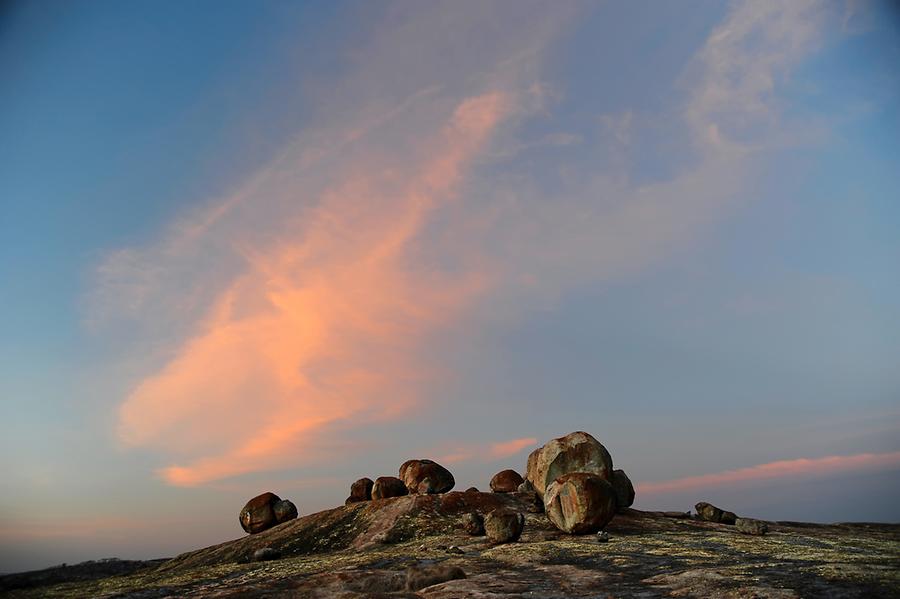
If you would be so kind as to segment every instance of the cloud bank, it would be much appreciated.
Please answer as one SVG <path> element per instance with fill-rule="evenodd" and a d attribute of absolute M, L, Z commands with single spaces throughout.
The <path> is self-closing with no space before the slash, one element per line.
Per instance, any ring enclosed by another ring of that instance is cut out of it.
<path fill-rule="evenodd" d="M 821 11 L 816 3 L 740 4 L 713 33 L 686 69 L 682 82 L 687 91 L 673 116 L 681 124 L 690 160 L 668 179 L 651 182 L 632 181 L 611 164 L 589 161 L 629 143 L 641 115 L 596 115 L 602 126 L 594 136 L 559 130 L 536 144 L 517 137 L 518 125 L 551 110 L 558 94 L 540 80 L 543 55 L 577 11 L 569 7 L 537 20 L 528 6 L 400 5 L 380 24 L 354 75 L 333 83 L 335 102 L 317 124 L 230 195 L 178 220 L 154 245 L 113 251 L 99 267 L 92 319 L 100 327 L 130 319 L 140 351 L 149 354 L 147 371 L 119 406 L 118 436 L 127 445 L 153 449 L 168 462 L 158 473 L 170 484 L 191 486 L 260 470 L 288 467 L 312 458 L 316 437 L 335 425 L 353 429 L 378 420 L 402 418 L 427 404 L 429 377 L 439 366 L 428 362 L 426 347 L 447 327 L 464 327 L 475 309 L 500 318 L 518 318 L 535 304 L 578 285 L 639 269 L 693 238 L 726 209 L 771 133 L 785 129 L 774 94 L 778 79 L 814 48 Z M 538 173 L 515 169 L 515 156 L 536 147 L 554 148 L 581 145 L 588 164 L 567 176 L 549 197 Z M 531 437 L 488 446 L 487 455 L 505 458 L 536 442 Z M 460 46 L 459 30 L 486 41 Z M 451 68 L 444 64 L 449 51 L 456 57 Z"/>

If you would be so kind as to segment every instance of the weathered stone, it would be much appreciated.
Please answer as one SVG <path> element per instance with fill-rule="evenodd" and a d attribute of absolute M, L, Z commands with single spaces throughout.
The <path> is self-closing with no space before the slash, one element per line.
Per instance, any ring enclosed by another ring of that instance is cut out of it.
<path fill-rule="evenodd" d="M 298 517 L 298 511 L 294 503 L 289 500 L 283 499 L 274 503 L 272 507 L 276 522 L 279 524 L 294 519 Z"/>
<path fill-rule="evenodd" d="M 735 524 L 738 531 L 745 534 L 759 536 L 765 535 L 768 531 L 768 525 L 766 522 L 749 518 L 736 518 Z"/>
<path fill-rule="evenodd" d="M 350 495 L 345 502 L 345 506 L 347 504 L 370 500 L 372 499 L 372 491 L 374 483 L 371 479 L 364 477 L 352 483 L 350 490 Z"/>
<path fill-rule="evenodd" d="M 282 556 L 279 551 L 270 547 L 263 547 L 253 552 L 252 561 L 256 562 L 273 560 L 278 559 Z"/>
<path fill-rule="evenodd" d="M 490 482 L 490 487 L 493 492 L 507 493 L 511 492 L 515 492 L 524 481 L 521 475 L 517 472 L 511 469 L 507 469 L 499 472 L 493 476 Z"/>
<path fill-rule="evenodd" d="M 467 574 L 458 566 L 451 566 L 444 564 L 432 564 L 428 565 L 411 566 L 407 569 L 406 580 L 406 590 L 411 591 L 417 591 L 435 585 L 452 580 L 465 579 Z"/>
<path fill-rule="evenodd" d="M 633 504 L 635 497 L 635 491 L 632 483 L 624 471 L 619 469 L 613 471 L 611 481 L 616 497 L 617 509 L 623 509 L 629 507 Z"/>
<path fill-rule="evenodd" d="M 253 498 L 246 503 L 239 515 L 239 521 L 243 529 L 248 533 L 253 534 L 261 532 L 277 524 L 276 518 L 273 507 L 281 499 L 272 492 L 267 492 Z"/>
<path fill-rule="evenodd" d="M 597 539 L 599 543 L 607 543 L 609 540 L 609 535 L 607 531 L 601 531 L 597 533 Z"/>
<path fill-rule="evenodd" d="M 474 487 L 470 487 L 465 490 L 466 493 L 476 493 L 480 492 L 478 488 L 473 486 Z"/>
<path fill-rule="evenodd" d="M 596 532 L 604 528 L 615 515 L 616 507 L 615 493 L 611 484 L 598 475 L 590 473 L 571 473 L 559 477 L 548 486 L 544 498 L 545 510 L 550 521 L 559 529 L 570 534 L 582 534 Z"/>
<path fill-rule="evenodd" d="M 488 538 L 492 543 L 497 544 L 508 543 L 517 541 L 521 535 L 524 527 L 525 518 L 522 513 L 504 509 L 497 509 L 487 514 L 484 519 L 484 524 L 485 532 Z"/>
<path fill-rule="evenodd" d="M 377 478 L 374 482 L 371 494 L 372 499 L 382 499 L 403 496 L 408 494 L 407 488 L 403 481 L 394 476 L 383 476 Z"/>
<path fill-rule="evenodd" d="M 403 463 L 399 470 L 399 477 L 404 483 L 410 494 L 432 494 L 445 493 L 451 490 L 455 484 L 454 476 L 445 468 L 432 460 L 424 459 L 414 459 Z"/>
<path fill-rule="evenodd" d="M 476 536 L 481 536 L 485 534 L 484 521 L 483 517 L 477 512 L 473 511 L 463 515 L 461 519 L 463 528 L 469 535 Z"/>
<path fill-rule="evenodd" d="M 522 493 L 535 493 L 535 489 L 533 485 L 530 481 L 526 479 L 517 487 L 517 492 Z"/>
<path fill-rule="evenodd" d="M 701 520 L 717 523 L 734 524 L 737 518 L 733 512 L 728 512 L 706 502 L 700 502 L 695 505 L 697 514 Z"/>
<path fill-rule="evenodd" d="M 543 498 L 548 485 L 561 476 L 569 473 L 582 472 L 592 473 L 607 481 L 612 477 L 613 466 L 611 456 L 604 446 L 588 433 L 578 431 L 550 441 L 542 447 L 532 452 L 528 457 L 526 478 L 532 483 L 537 493 Z"/>

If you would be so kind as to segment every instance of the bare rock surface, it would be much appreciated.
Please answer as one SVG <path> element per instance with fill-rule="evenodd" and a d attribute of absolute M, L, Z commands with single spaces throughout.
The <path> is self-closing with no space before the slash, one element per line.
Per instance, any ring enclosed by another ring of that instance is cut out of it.
<path fill-rule="evenodd" d="M 825 525 L 791 522 L 769 522 L 766 536 L 744 535 L 733 526 L 625 508 L 608 524 L 609 542 L 599 544 L 595 535 L 572 536 L 557 530 L 544 514 L 526 513 L 526 503 L 514 493 L 450 493 L 442 495 L 413 495 L 357 503 L 299 517 L 259 533 L 184 554 L 163 562 L 99 562 L 0 577 L 0 595 L 12 597 L 85 597 L 147 599 L 186 597 L 246 598 L 277 597 L 314 598 L 471 599 L 638 597 L 643 598 L 688 597 L 720 598 L 787 597 L 897 598 L 900 582 L 900 524 L 845 524 Z M 485 537 L 470 537 L 460 526 L 461 515 L 475 511 L 484 514 L 499 508 L 525 513 L 526 524 L 518 542 L 492 546 Z M 254 553 L 266 547 L 278 552 L 280 559 L 253 562 Z M 451 577 L 457 567 L 466 578 Z M 463 553 L 447 552 L 456 545 Z"/>

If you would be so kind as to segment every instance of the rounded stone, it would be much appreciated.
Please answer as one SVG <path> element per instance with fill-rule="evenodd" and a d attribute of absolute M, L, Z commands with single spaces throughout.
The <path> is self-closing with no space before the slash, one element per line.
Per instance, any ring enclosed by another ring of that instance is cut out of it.
<path fill-rule="evenodd" d="M 370 500 L 372 499 L 372 490 L 375 482 L 365 476 L 351 484 L 350 495 L 344 504 L 347 504 Z"/>
<path fill-rule="evenodd" d="M 455 485 L 455 480 L 451 472 L 434 461 L 427 459 L 417 459 L 404 462 L 399 469 L 399 477 L 405 485 L 410 494 L 436 494 L 449 492 Z"/>
<path fill-rule="evenodd" d="M 248 501 L 239 513 L 239 521 L 244 531 L 251 534 L 255 534 L 263 531 L 277 524 L 275 513 L 273 508 L 276 503 L 281 501 L 278 496 L 270 492 L 266 492 L 255 497 Z"/>
<path fill-rule="evenodd" d="M 481 515 L 474 511 L 464 514 L 461 519 L 462 526 L 466 533 L 472 536 L 481 536 L 485 534 L 484 519 Z"/>
<path fill-rule="evenodd" d="M 623 509 L 629 507 L 633 504 L 635 497 L 635 491 L 632 483 L 629 478 L 623 470 L 619 469 L 613 471 L 611 481 L 615 494 L 618 509 Z"/>
<path fill-rule="evenodd" d="M 298 517 L 298 511 L 294 503 L 289 500 L 284 499 L 274 503 L 272 509 L 277 523 L 282 523 L 294 519 Z"/>
<path fill-rule="evenodd" d="M 508 543 L 517 541 L 520 537 L 524 528 L 525 519 L 522 513 L 504 509 L 497 509 L 485 515 L 484 522 L 484 528 L 487 536 L 491 543 L 497 544 Z"/>
<path fill-rule="evenodd" d="M 508 469 L 497 473 L 493 477 L 490 482 L 490 487 L 493 492 L 504 493 L 508 493 L 515 492 L 524 481 L 521 475 L 513 469 Z"/>
<path fill-rule="evenodd" d="M 611 484 L 596 474 L 588 473 L 571 473 L 559 477 L 548 486 L 544 498 L 545 510 L 548 518 L 558 529 L 571 534 L 583 534 L 601 531 L 615 515 L 616 505 L 615 493 Z"/>

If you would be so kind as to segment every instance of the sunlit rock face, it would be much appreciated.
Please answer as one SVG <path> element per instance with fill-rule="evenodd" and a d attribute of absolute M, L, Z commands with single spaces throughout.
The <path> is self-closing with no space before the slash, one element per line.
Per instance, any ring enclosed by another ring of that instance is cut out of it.
<path fill-rule="evenodd" d="M 579 431 L 552 440 L 529 455 L 527 463 L 526 478 L 531 482 L 539 496 L 544 497 L 546 487 L 559 477 L 565 474 L 580 472 L 592 473 L 607 481 L 611 478 L 613 470 L 612 458 L 606 448 L 588 433 Z"/>

